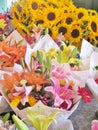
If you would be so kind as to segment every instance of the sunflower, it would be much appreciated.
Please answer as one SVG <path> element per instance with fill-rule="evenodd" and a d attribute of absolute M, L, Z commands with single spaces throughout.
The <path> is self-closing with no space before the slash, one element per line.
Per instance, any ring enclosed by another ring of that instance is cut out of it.
<path fill-rule="evenodd" d="M 98 16 L 98 14 L 96 10 L 90 10 L 89 8 L 88 13 L 88 15 L 91 16 Z"/>
<path fill-rule="evenodd" d="M 65 13 L 67 14 L 63 14 L 63 16 L 62 16 L 65 23 L 68 25 L 72 24 L 72 22 L 76 20 L 76 17 L 74 13 Z"/>
<path fill-rule="evenodd" d="M 66 24 L 66 23 L 62 21 L 57 27 L 58 31 L 57 30 L 58 34 L 62 33 L 60 34 L 64 35 L 65 39 L 67 40 L 69 36 L 69 31 L 71 28 L 70 29 L 71 26 Z"/>
<path fill-rule="evenodd" d="M 47 8 L 46 2 L 43 0 L 30 0 L 29 3 L 29 7 L 28 7 L 30 10 L 32 16 L 36 19 L 36 17 L 39 16 L 37 15 L 41 13 L 43 16 L 43 9 L 46 8 Z"/>
<path fill-rule="evenodd" d="M 27 28 L 27 27 L 19 23 L 16 23 L 16 28 L 22 36 L 29 35 L 30 35 L 30 32 Z"/>
<path fill-rule="evenodd" d="M 49 7 L 43 10 L 45 11 L 43 13 L 45 22 L 51 24 L 49 25 L 54 25 L 59 22 L 57 21 L 60 21 L 61 17 L 60 11 L 58 9 L 51 7 Z"/>
<path fill-rule="evenodd" d="M 77 17 L 77 19 L 80 19 L 84 17 L 86 18 L 88 15 L 88 13 L 86 9 L 82 8 L 77 8 L 76 12 L 75 13 Z"/>
<path fill-rule="evenodd" d="M 44 23 L 42 23 L 42 27 L 47 28 L 48 28 L 48 29 L 50 36 L 53 36 L 57 29 L 56 28 L 57 24 L 59 23 L 61 19 L 60 15 L 60 11 L 57 10 L 59 9 L 54 9 L 53 7 L 49 7 L 51 8 L 44 9 L 43 15 L 42 19 L 43 17 L 43 21 L 40 21 Z"/>
<path fill-rule="evenodd" d="M 59 0 L 58 2 L 60 9 L 62 7 L 66 7 L 64 6 L 69 7 L 74 6 L 73 2 L 69 0 Z"/>
<path fill-rule="evenodd" d="M 15 4 L 12 8 L 11 13 L 12 13 L 12 17 L 14 21 L 20 21 L 20 14 L 17 10 L 15 6 Z"/>
<path fill-rule="evenodd" d="M 28 26 L 32 27 L 31 26 L 32 21 L 28 7 L 28 3 L 25 4 L 24 0 L 20 1 L 18 1 L 13 4 L 11 12 L 12 12 L 12 19 L 13 17 L 12 22 L 19 32 L 20 34 L 24 36 L 24 34 L 29 34 L 29 29 L 28 31 L 29 27 Z M 25 1 L 28 2 L 27 0 Z M 33 28 L 33 25 L 32 26 Z"/>
<path fill-rule="evenodd" d="M 73 24 L 71 27 L 69 35 L 69 41 L 71 41 L 73 43 L 77 43 L 81 41 L 82 39 L 82 30 L 80 26 L 76 25 Z"/>
<path fill-rule="evenodd" d="M 48 25 L 48 32 L 50 36 L 54 39 L 56 39 L 58 37 L 57 26 L 55 25 L 50 27 L 50 25 Z"/>
<path fill-rule="evenodd" d="M 30 17 L 30 13 L 28 8 L 23 8 L 21 13 L 20 16 L 21 17 L 20 22 L 22 23 L 26 23 L 28 25 L 30 21 L 30 19 L 27 19 Z"/>
<path fill-rule="evenodd" d="M 92 16 L 91 16 L 89 21 L 88 24 L 88 30 L 91 32 L 89 33 L 94 33 L 98 32 L 98 17 Z"/>
<path fill-rule="evenodd" d="M 65 6 L 61 8 L 63 9 L 61 10 L 64 10 L 63 13 L 75 13 L 75 12 L 77 8 L 74 6 Z"/>
<path fill-rule="evenodd" d="M 97 47 L 98 47 L 98 32 L 97 32 L 93 34 L 92 33 L 93 39 L 93 45 Z"/>
<path fill-rule="evenodd" d="M 54 8 L 59 8 L 59 2 L 61 1 L 57 0 L 48 0 L 46 1 L 47 5 L 52 6 Z"/>

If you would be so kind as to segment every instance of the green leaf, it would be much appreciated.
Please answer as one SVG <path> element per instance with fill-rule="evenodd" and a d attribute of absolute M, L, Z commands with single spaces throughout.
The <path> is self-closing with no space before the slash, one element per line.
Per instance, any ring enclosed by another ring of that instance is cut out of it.
<path fill-rule="evenodd" d="M 83 36 L 86 36 L 90 34 L 90 32 L 91 31 L 87 30 L 83 33 Z"/>
<path fill-rule="evenodd" d="M 98 66 L 93 67 L 97 70 L 98 70 Z"/>
<path fill-rule="evenodd" d="M 19 130 L 29 130 L 29 129 L 25 123 L 15 115 L 12 115 L 12 118 L 15 124 L 18 129 Z"/>
<path fill-rule="evenodd" d="M 25 69 L 25 66 L 23 58 L 20 58 L 20 63 L 23 69 Z"/>
<path fill-rule="evenodd" d="M 75 47 L 71 53 L 68 59 L 69 61 L 70 59 L 71 58 L 72 58 L 76 55 L 78 51 L 76 47 Z"/>
<path fill-rule="evenodd" d="M 42 65 L 43 61 L 43 53 L 42 52 L 37 50 L 37 56 L 38 60 Z"/>
<path fill-rule="evenodd" d="M 49 72 L 52 66 L 52 61 L 50 56 L 48 56 L 46 60 L 47 64 L 47 68 Z"/>
<path fill-rule="evenodd" d="M 45 35 L 48 34 L 49 34 L 49 29 L 47 27 L 45 30 Z"/>
<path fill-rule="evenodd" d="M 21 43 L 25 40 L 23 39 L 21 40 L 17 42 L 16 41 L 16 45 L 22 44 Z"/>
<path fill-rule="evenodd" d="M 60 49 L 58 52 L 57 60 L 60 64 L 62 60 L 62 55 Z"/>
<path fill-rule="evenodd" d="M 5 114 L 2 118 L 3 122 L 4 122 L 8 121 L 10 117 L 10 113 Z"/>
<path fill-rule="evenodd" d="M 7 38 L 6 37 L 3 33 L 2 37 L 2 41 L 3 41 Z"/>

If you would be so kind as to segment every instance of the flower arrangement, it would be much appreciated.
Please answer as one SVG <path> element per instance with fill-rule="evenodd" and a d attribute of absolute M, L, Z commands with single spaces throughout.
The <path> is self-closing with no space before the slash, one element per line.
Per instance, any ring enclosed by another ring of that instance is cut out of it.
<path fill-rule="evenodd" d="M 32 49 L 29 45 L 15 44 L 11 45 L 7 42 L 1 44 L 1 50 L 7 54 L 5 55 L 13 56 L 15 52 L 16 57 L 13 58 L 16 61 L 15 59 L 18 55 L 18 62 L 16 62 L 14 62 L 19 64 L 19 66 L 12 71 L 8 73 L 5 71 L 2 75 L 0 79 L 0 85 L 3 87 L 0 87 L 1 91 L 2 94 L 16 114 L 20 116 L 22 119 L 28 115 L 27 109 L 29 107 L 34 110 L 32 113 L 37 116 L 37 113 L 39 116 L 39 112 L 35 113 L 39 106 L 40 108 L 44 113 L 44 115 L 40 115 L 46 118 L 47 113 L 51 115 L 54 111 L 58 113 L 59 112 L 64 115 L 64 118 L 68 118 L 69 115 L 76 109 L 78 102 L 79 101 L 81 97 L 86 101 L 84 102 L 91 102 L 92 98 L 90 92 L 85 88 L 85 84 L 83 80 L 81 80 L 82 73 L 79 77 L 75 72 L 80 71 L 80 66 L 81 62 L 79 58 L 79 53 L 76 47 L 71 45 L 67 46 L 65 45 L 63 41 L 62 44 L 59 48 L 55 42 L 54 42 L 49 36 L 47 40 L 47 36 L 46 34 Z M 34 127 L 37 128 L 33 122 L 34 121 L 31 122 L 31 117 L 28 117 L 28 119 Z M 23 57 L 22 64 L 19 63 L 19 58 Z M 48 122 L 46 127 L 47 129 L 51 122 Z M 41 123 L 41 121 L 39 118 L 39 123 Z M 50 46 L 52 47 L 48 46 L 48 42 Z M 20 113 L 24 113 L 24 115 L 22 114 Z M 46 42 L 46 47 L 45 45 Z M 55 118 L 50 118 L 53 119 Z"/>
<path fill-rule="evenodd" d="M 26 45 L 20 44 L 23 42 L 21 41 L 17 42 L 19 43 L 13 43 L 11 46 L 10 42 L 11 44 L 11 41 L 3 41 L 1 42 L 0 43 L 0 69 L 2 70 L 7 67 L 13 67 L 14 65 L 14 63 L 21 64 L 22 60 L 24 60 L 26 49 Z"/>
<path fill-rule="evenodd" d="M 14 72 L 10 74 L 5 73 L 3 76 L 3 79 L 0 79 L 0 83 L 4 86 L 4 92 L 9 99 L 11 105 L 17 107 L 21 109 L 21 106 L 23 110 L 23 108 L 28 106 L 32 106 L 38 102 L 39 100 L 44 104 L 48 106 L 66 109 L 67 110 L 71 109 L 74 103 L 74 96 L 80 94 L 78 95 L 82 95 L 83 90 L 85 93 L 86 89 L 87 88 L 82 88 L 78 86 L 76 86 L 77 82 L 76 82 L 74 77 L 73 79 L 72 71 L 78 70 L 78 66 L 76 67 L 77 64 L 70 66 L 71 65 L 67 63 L 69 62 L 70 64 L 71 59 L 76 59 L 75 57 L 77 53 L 76 49 L 74 47 L 73 51 L 71 51 L 71 54 L 65 53 L 66 51 L 66 49 L 69 53 L 72 48 L 70 47 L 67 48 L 65 44 L 64 47 L 63 45 L 64 50 L 56 50 L 52 48 L 48 51 L 46 52 L 43 50 L 37 50 L 36 52 L 32 52 L 31 60 L 30 65 L 30 70 L 26 65 L 24 68 L 21 72 Z M 91 99 L 89 94 L 88 92 L 83 95 L 85 100 L 86 99 L 88 100 L 86 101 L 91 101 Z M 76 90 L 78 89 L 78 92 L 75 91 L 75 86 L 77 87 Z M 79 63 L 78 58 L 76 63 L 80 64 Z M 73 68 L 74 66 L 75 65 L 75 68 Z"/>
<path fill-rule="evenodd" d="M 84 38 L 89 41 L 94 45 L 97 46 L 98 42 L 98 24 L 97 26 L 98 19 L 98 15 L 96 11 L 94 10 L 89 10 L 82 8 L 80 8 L 76 7 L 72 1 L 73 0 L 62 0 L 64 1 L 58 0 L 53 1 L 51 0 L 44 1 L 46 0 L 36 0 L 38 1 L 32 0 L 19 0 L 13 4 L 11 9 L 12 17 L 12 22 L 19 32 L 23 37 L 31 37 L 31 35 L 35 33 L 33 27 L 34 29 L 34 25 L 38 25 L 42 26 L 43 30 L 47 28 L 48 28 L 48 32 L 52 38 L 56 40 L 58 36 L 62 34 L 64 37 L 66 42 L 67 40 L 71 45 L 71 43 L 79 48 L 81 47 L 81 42 L 83 38 Z M 26 5 L 25 3 L 26 1 Z"/>

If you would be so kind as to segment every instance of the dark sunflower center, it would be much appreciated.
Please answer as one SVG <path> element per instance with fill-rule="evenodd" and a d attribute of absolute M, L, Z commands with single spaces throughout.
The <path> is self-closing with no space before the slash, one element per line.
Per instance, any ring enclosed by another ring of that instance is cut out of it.
<path fill-rule="evenodd" d="M 77 38 L 79 35 L 79 30 L 75 29 L 71 32 L 71 36 L 74 38 Z"/>
<path fill-rule="evenodd" d="M 48 28 L 49 34 L 51 36 L 52 36 L 52 32 L 51 29 Z"/>
<path fill-rule="evenodd" d="M 62 27 L 59 28 L 58 32 L 63 34 L 61 35 L 64 35 L 67 31 L 67 29 L 66 28 L 62 26 Z"/>
<path fill-rule="evenodd" d="M 51 21 L 55 19 L 55 14 L 52 12 L 50 12 L 47 17 L 49 21 L 50 20 Z"/>
<path fill-rule="evenodd" d="M 22 7 L 19 5 L 17 5 L 17 9 L 20 13 L 22 11 Z"/>
<path fill-rule="evenodd" d="M 39 24 L 43 24 L 45 22 L 42 20 L 38 20 L 36 24 L 38 25 Z"/>
<path fill-rule="evenodd" d="M 94 21 L 91 23 L 91 27 L 94 32 L 98 31 L 97 30 L 97 26 L 95 22 Z"/>
<path fill-rule="evenodd" d="M 93 16 L 96 14 L 93 12 L 92 15 Z"/>
<path fill-rule="evenodd" d="M 71 24 L 72 20 L 73 22 L 72 17 L 71 19 L 70 17 L 66 19 L 66 23 L 69 24 Z"/>
<path fill-rule="evenodd" d="M 84 16 L 82 12 L 78 14 L 78 18 L 80 19 Z"/>
<path fill-rule="evenodd" d="M 35 2 L 33 2 L 32 5 L 32 9 L 37 10 L 38 6 L 39 5 Z"/>
<path fill-rule="evenodd" d="M 98 40 L 98 36 L 96 36 L 95 39 Z"/>
<path fill-rule="evenodd" d="M 90 38 L 88 36 L 87 41 L 90 42 Z"/>
<path fill-rule="evenodd" d="M 16 12 L 14 12 L 14 14 L 16 18 L 16 19 L 20 19 L 19 18 Z"/>

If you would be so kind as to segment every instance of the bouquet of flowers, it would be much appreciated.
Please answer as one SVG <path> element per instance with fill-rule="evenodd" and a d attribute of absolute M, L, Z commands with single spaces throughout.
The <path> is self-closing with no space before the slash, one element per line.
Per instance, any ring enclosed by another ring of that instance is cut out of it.
<path fill-rule="evenodd" d="M 85 64 L 85 68 L 88 69 L 89 73 L 89 76 L 87 80 L 87 85 L 93 94 L 96 99 L 98 100 L 98 93 L 97 89 L 98 91 L 97 83 L 98 79 L 97 81 L 98 77 L 98 63 L 97 59 L 98 55 L 98 51 L 97 47 L 95 47 L 88 42 L 89 41 L 83 40 L 83 43 L 81 49 L 81 54 L 80 55 L 82 59 L 82 63 Z"/>
<path fill-rule="evenodd" d="M 77 57 L 78 52 L 76 48 L 77 47 L 71 46 L 67 47 L 64 43 L 61 48 L 61 49 L 55 44 L 51 40 L 51 38 L 46 40 L 47 36 L 43 38 L 34 46 L 33 50 L 28 44 L 26 47 L 25 59 L 22 63 L 22 67 L 20 66 L 21 70 L 18 70 L 18 68 L 12 72 L 6 73 L 3 74 L 0 80 L 1 88 L 1 92 L 14 111 L 15 111 L 17 115 L 21 117 L 22 119 L 27 117 L 27 110 L 29 106 L 32 111 L 37 112 L 39 107 L 42 110 L 44 114 L 48 115 L 52 113 L 57 114 L 58 112 L 61 113 L 59 117 L 58 115 L 58 120 L 67 119 L 77 107 L 81 97 L 87 102 L 89 102 L 92 100 L 90 92 L 85 88 L 85 83 L 83 79 L 81 78 L 83 74 L 82 72 L 78 75 L 77 71 L 79 71 L 79 60 Z M 41 42 L 42 42 L 42 43 L 40 47 L 40 49 L 35 46 Z M 47 41 L 51 43 L 48 47 L 48 45 Z M 57 49 L 53 48 L 53 46 L 57 47 Z M 44 43 L 43 41 L 44 38 Z"/>

